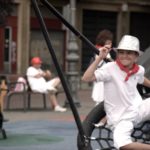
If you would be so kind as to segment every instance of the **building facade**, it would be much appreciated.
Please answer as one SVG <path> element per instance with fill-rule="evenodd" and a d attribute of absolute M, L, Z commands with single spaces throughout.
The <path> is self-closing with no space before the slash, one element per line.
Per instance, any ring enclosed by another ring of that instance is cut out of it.
<path fill-rule="evenodd" d="M 115 47 L 123 34 L 131 34 L 136 36 L 140 39 L 141 45 L 141 49 L 143 51 L 149 47 L 150 41 L 150 4 L 149 0 L 77 0 L 75 9 L 76 13 L 76 19 L 75 24 L 77 29 L 82 33 L 94 44 L 97 33 L 101 30 L 106 28 L 110 30 L 114 33 L 114 45 Z M 50 54 L 41 31 L 39 23 L 37 18 L 35 14 L 30 0 L 14 0 L 13 11 L 11 15 L 7 17 L 6 21 L 6 25 L 0 28 L 0 73 L 25 73 L 27 68 L 30 64 L 30 58 L 34 56 L 40 56 L 43 61 L 44 67 L 52 67 L 53 65 Z M 39 4 L 44 20 L 49 32 L 50 38 L 60 64 L 65 71 L 67 68 L 68 42 L 69 31 L 63 24 L 60 20 L 41 4 L 39 0 Z M 78 52 L 77 52 L 79 56 L 78 67 L 79 72 L 82 73 L 87 67 L 89 63 L 90 59 L 94 52 L 88 47 L 86 43 L 81 41 L 77 38 L 77 43 L 79 47 Z M 66 20 L 69 20 L 70 11 L 69 7 L 70 1 L 68 0 L 49 0 L 50 3 L 63 15 Z"/>

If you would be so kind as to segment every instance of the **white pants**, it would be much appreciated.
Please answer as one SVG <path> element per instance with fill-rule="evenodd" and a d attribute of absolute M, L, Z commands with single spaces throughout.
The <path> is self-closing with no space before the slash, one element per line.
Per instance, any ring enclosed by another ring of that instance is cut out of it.
<path fill-rule="evenodd" d="M 125 120 L 120 121 L 114 128 L 113 133 L 114 145 L 118 150 L 121 147 L 126 145 L 132 143 L 131 133 L 132 133 L 134 126 L 138 124 L 139 123 L 143 122 L 147 120 L 150 120 L 150 98 L 149 98 L 145 100 L 144 99 L 141 105 L 139 107 L 137 116 L 136 116 L 134 121 L 128 120 L 127 119 Z"/>
<path fill-rule="evenodd" d="M 54 86 L 54 85 L 56 81 L 56 79 L 54 78 L 46 82 L 41 83 L 41 84 L 34 87 L 34 89 L 32 89 L 33 91 L 43 93 L 49 93 L 51 91 L 52 92 L 56 92 L 57 91 L 55 87 Z"/>

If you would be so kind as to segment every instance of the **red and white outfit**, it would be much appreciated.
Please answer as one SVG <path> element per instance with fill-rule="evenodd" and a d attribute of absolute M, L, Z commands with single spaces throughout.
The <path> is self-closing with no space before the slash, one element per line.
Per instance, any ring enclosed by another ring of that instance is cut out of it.
<path fill-rule="evenodd" d="M 148 99 L 143 101 L 136 87 L 137 83 L 142 84 L 144 81 L 144 74 L 145 70 L 142 66 L 138 66 L 138 70 L 135 72 L 127 75 L 127 73 L 121 69 L 117 62 L 110 62 L 95 71 L 95 75 L 97 82 L 103 82 L 104 84 L 104 105 L 106 113 L 107 118 L 107 122 L 113 131 L 113 135 L 114 143 L 115 147 L 119 149 L 122 146 L 132 143 L 131 135 L 134 125 L 138 123 L 149 119 L 150 117 L 150 98 L 148 101 Z"/>

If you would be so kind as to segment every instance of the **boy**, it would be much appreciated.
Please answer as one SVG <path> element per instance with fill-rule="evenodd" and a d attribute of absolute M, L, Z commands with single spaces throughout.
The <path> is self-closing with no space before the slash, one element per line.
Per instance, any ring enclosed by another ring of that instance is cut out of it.
<path fill-rule="evenodd" d="M 131 138 L 131 134 L 133 129 L 135 125 L 146 120 L 150 119 L 150 100 L 146 100 L 142 101 L 142 99 L 136 87 L 138 83 L 143 84 L 146 86 L 150 87 L 150 80 L 144 77 L 144 68 L 141 66 L 136 64 L 138 57 L 140 54 L 139 45 L 139 41 L 135 36 L 125 35 L 121 40 L 118 46 L 117 51 L 117 58 L 115 62 L 108 63 L 101 68 L 96 70 L 98 64 L 106 57 L 110 50 L 109 44 L 102 47 L 99 56 L 95 60 L 89 67 L 83 75 L 82 80 L 87 82 L 92 81 L 98 81 L 96 82 L 103 81 L 104 83 L 104 89 L 105 96 L 104 105 L 106 113 L 107 118 L 107 122 L 111 129 L 112 129 L 113 133 L 114 144 L 117 149 L 124 150 L 150 150 L 150 145 L 134 142 L 132 142 Z"/>

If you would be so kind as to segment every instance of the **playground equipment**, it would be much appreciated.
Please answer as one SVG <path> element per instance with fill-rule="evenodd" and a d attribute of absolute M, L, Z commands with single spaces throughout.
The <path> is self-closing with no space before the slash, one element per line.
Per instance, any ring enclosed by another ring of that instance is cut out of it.
<path fill-rule="evenodd" d="M 32 0 L 32 4 L 35 11 L 35 13 L 38 19 L 41 26 L 41 29 L 43 33 L 46 42 L 53 61 L 59 76 L 67 98 L 70 105 L 70 107 L 74 116 L 75 121 L 79 132 L 78 137 L 78 149 L 81 150 L 86 150 L 101 149 L 106 150 L 115 149 L 112 143 L 113 143 L 111 135 L 111 131 L 106 127 L 108 126 L 102 126 L 98 128 L 95 127 L 95 124 L 99 122 L 105 115 L 105 112 L 103 107 L 103 103 L 100 104 L 92 110 L 86 118 L 83 123 L 82 123 L 79 115 L 73 100 L 67 83 L 65 79 L 59 64 L 56 57 L 55 53 L 50 40 L 48 31 L 45 24 L 39 8 L 38 5 L 37 0 Z M 65 20 L 61 14 L 46 0 L 41 0 L 41 3 L 52 13 L 59 19 L 61 20 L 63 24 L 67 26 L 74 34 L 84 42 L 97 54 L 99 54 L 99 52 L 91 42 L 83 35 L 69 23 Z M 148 121 L 143 124 L 135 129 L 132 135 L 135 139 L 136 140 L 142 140 L 142 142 L 146 143 L 150 141 L 149 136 L 145 133 L 147 133 L 147 126 L 149 125 L 149 121 Z M 98 148 L 93 147 L 92 144 L 94 142 L 98 143 Z M 103 135 L 107 135 L 104 138 Z M 98 132 L 94 132 L 98 130 Z M 140 132 L 141 134 L 138 133 Z"/>

